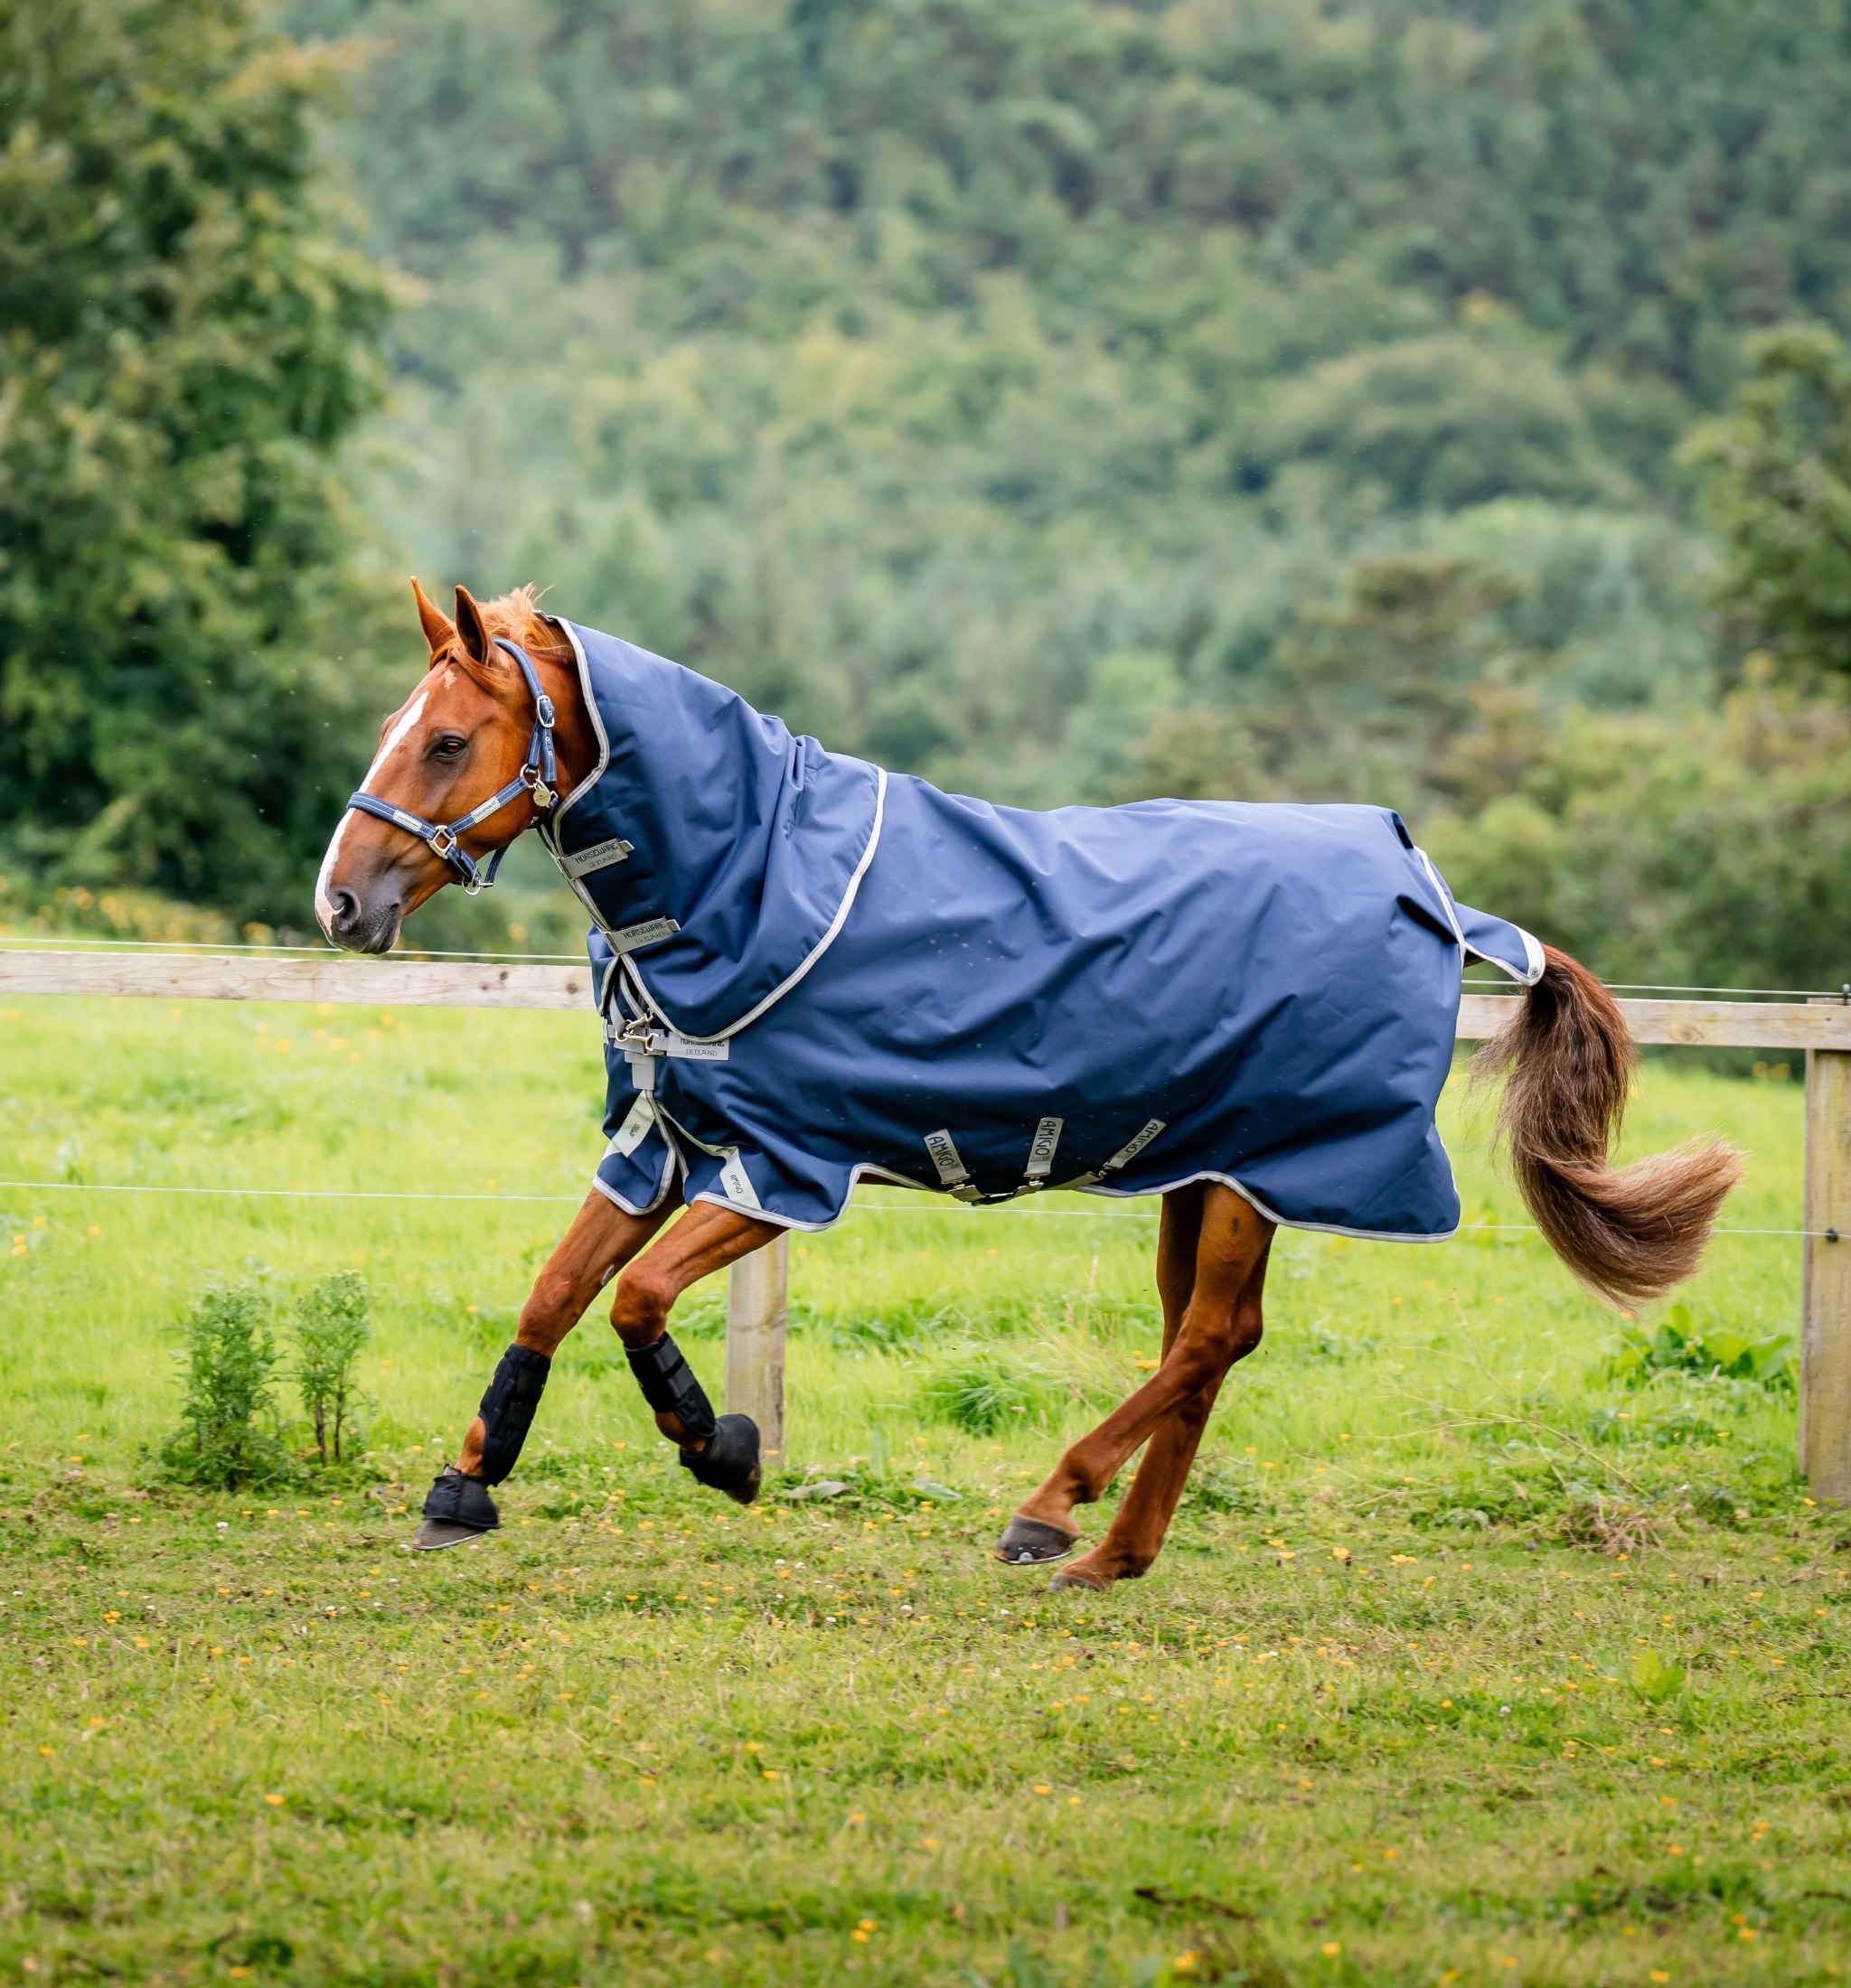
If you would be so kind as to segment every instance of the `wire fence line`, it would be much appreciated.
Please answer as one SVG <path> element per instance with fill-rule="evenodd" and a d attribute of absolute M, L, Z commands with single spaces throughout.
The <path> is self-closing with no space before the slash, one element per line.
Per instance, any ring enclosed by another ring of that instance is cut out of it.
<path fill-rule="evenodd" d="M 0 1180 L 0 1190 L 77 1192 L 295 1199 L 352 1199 L 425 1202 L 432 1200 L 571 1205 L 582 1205 L 583 1196 L 489 1193 L 437 1193 L 398 1190 L 311 1189 L 23 1180 Z M 1103 1211 L 1001 1207 L 963 1210 L 988 1218 L 1007 1216 L 1087 1221 L 1154 1221 L 1160 1219 L 1160 1210 Z M 1718 1226 L 1712 1233 L 1753 1237 L 1840 1239 L 1837 1230 Z M 934 1216 L 954 1213 L 954 1208 L 859 1202 L 850 1204 L 843 1214 Z M 1462 1223 L 1454 1233 L 1455 1237 L 1490 1233 L 1541 1234 L 1536 1224 Z"/>

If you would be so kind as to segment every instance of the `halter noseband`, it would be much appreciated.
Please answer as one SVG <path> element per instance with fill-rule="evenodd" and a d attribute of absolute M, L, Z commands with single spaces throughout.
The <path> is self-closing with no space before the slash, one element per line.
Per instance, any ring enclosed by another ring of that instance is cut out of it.
<path fill-rule="evenodd" d="M 532 661 L 521 647 L 510 640 L 496 637 L 496 645 L 509 653 L 519 666 L 535 702 L 536 718 L 523 765 L 517 777 L 467 813 L 448 824 L 437 825 L 359 789 L 350 798 L 348 805 L 396 826 L 422 840 L 459 872 L 466 893 L 473 896 L 492 886 L 507 845 L 493 852 L 484 868 L 461 846 L 461 837 L 516 799 L 527 794 L 542 813 L 551 808 L 557 798 L 557 769 L 553 736 L 556 709 L 542 688 Z"/>

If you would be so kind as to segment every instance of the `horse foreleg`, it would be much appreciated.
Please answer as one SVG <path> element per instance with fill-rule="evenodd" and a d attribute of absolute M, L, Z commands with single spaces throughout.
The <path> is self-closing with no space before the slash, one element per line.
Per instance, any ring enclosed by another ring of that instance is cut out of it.
<path fill-rule="evenodd" d="M 1274 1227 L 1229 1188 L 1208 1183 L 1193 1204 L 1179 1194 L 1167 1198 L 1158 1278 L 1166 1312 L 1165 1352 L 1157 1374 L 1094 1430 L 1069 1448 L 1050 1477 L 1019 1508 L 998 1549 L 998 1557 L 1017 1564 L 1062 1557 L 1077 1535 L 1070 1515 L 1073 1505 L 1097 1501 L 1127 1459 L 1201 1389 L 1217 1386 L 1241 1348 L 1240 1299 L 1269 1245 Z"/>
<path fill-rule="evenodd" d="M 700 1482 L 746 1504 L 756 1498 L 760 1478 L 760 1438 L 756 1424 L 745 1414 L 715 1415 L 708 1397 L 666 1328 L 670 1311 L 681 1294 L 693 1283 L 769 1242 L 780 1233 L 779 1225 L 750 1218 L 711 1204 L 697 1203 L 672 1229 L 634 1260 L 619 1279 L 610 1317 L 660 1431 L 680 1449 L 681 1464 Z"/>
<path fill-rule="evenodd" d="M 1228 1369 L 1259 1345 L 1264 1330 L 1262 1302 L 1266 1260 L 1264 1249 L 1236 1306 L 1234 1330 L 1226 1366 L 1175 1409 L 1169 1420 L 1152 1435 L 1132 1485 L 1101 1544 L 1061 1570 L 1053 1577 L 1052 1587 L 1085 1587 L 1102 1589 L 1118 1579 L 1142 1577 L 1157 1557 L 1185 1486 L 1194 1458 Z"/>
<path fill-rule="evenodd" d="M 669 1210 L 643 1216 L 631 1215 L 594 1190 L 540 1274 L 521 1313 L 514 1341 L 503 1354 L 455 1463 L 441 1472 L 427 1499 L 415 1544 L 425 1549 L 448 1546 L 495 1528 L 500 1521 L 488 1487 L 511 1475 L 537 1411 L 553 1355 L 601 1289 L 663 1224 Z"/>

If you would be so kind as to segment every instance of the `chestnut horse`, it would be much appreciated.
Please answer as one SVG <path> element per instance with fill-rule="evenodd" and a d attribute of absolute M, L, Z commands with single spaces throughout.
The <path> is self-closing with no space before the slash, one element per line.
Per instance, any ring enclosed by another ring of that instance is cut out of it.
<path fill-rule="evenodd" d="M 488 882 L 499 854 L 599 765 L 598 739 L 570 640 L 536 608 L 531 588 L 481 605 L 459 586 L 452 622 L 412 583 L 430 661 L 420 683 L 382 727 L 381 748 L 329 845 L 315 893 L 318 920 L 335 944 L 366 953 L 388 952 L 408 917 L 446 884 Z M 1511 1070 L 1500 1123 L 1524 1196 L 1548 1241 L 1584 1284 L 1613 1300 L 1651 1297 L 1690 1271 L 1739 1160 L 1726 1147 L 1685 1149 L 1611 1170 L 1607 1154 L 1624 1104 L 1632 1049 L 1621 1016 L 1600 983 L 1567 956 L 1546 948 L 1527 997 L 1490 1058 Z M 539 1275 L 479 1414 L 430 1496 L 418 1543 L 439 1546 L 484 1533 L 498 1522 L 487 1488 L 508 1476 L 532 1419 L 551 1356 L 602 1289 L 616 1280 L 609 1315 L 662 1431 L 698 1478 L 747 1502 L 757 1491 L 757 1434 L 742 1416 L 716 1417 L 665 1330 L 672 1307 L 689 1286 L 775 1239 L 781 1224 L 698 1199 L 672 1224 L 668 1196 L 649 1213 L 632 1214 L 594 1191 Z M 1262 1294 L 1274 1221 L 1227 1184 L 1200 1177 L 1164 1193 L 1156 1271 L 1164 1322 L 1161 1362 L 1151 1378 L 1066 1453 L 1009 1524 L 998 1557 L 1028 1565 L 1065 1558 L 1078 1540 L 1074 1507 L 1098 1500 L 1141 1445 L 1149 1448 L 1104 1540 L 1060 1571 L 1055 1584 L 1096 1589 L 1144 1572 L 1157 1556 L 1223 1378 L 1263 1336 Z"/>

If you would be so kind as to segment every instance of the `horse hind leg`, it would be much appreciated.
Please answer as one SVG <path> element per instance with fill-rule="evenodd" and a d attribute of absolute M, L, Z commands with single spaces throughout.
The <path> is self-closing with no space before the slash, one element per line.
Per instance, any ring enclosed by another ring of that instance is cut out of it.
<path fill-rule="evenodd" d="M 1261 1305 L 1266 1259 L 1263 1253 L 1237 1302 L 1230 1355 L 1221 1372 L 1182 1403 L 1151 1439 L 1132 1484 L 1102 1543 L 1054 1575 L 1050 1589 L 1080 1588 L 1101 1591 L 1116 1580 L 1141 1578 L 1159 1554 L 1227 1370 L 1258 1346 L 1264 1328 Z"/>
<path fill-rule="evenodd" d="M 996 1552 L 1010 1564 L 1031 1564 L 1065 1557 L 1076 1537 L 1071 1508 L 1101 1497 L 1124 1462 L 1202 1388 L 1217 1383 L 1240 1350 L 1240 1301 L 1255 1268 L 1263 1263 L 1273 1226 L 1231 1190 L 1212 1183 L 1188 1199 L 1183 1192 L 1167 1198 L 1158 1278 L 1166 1314 L 1165 1354 L 1157 1374 L 1089 1434 L 1070 1447 L 1048 1478 L 1018 1511 Z"/>

